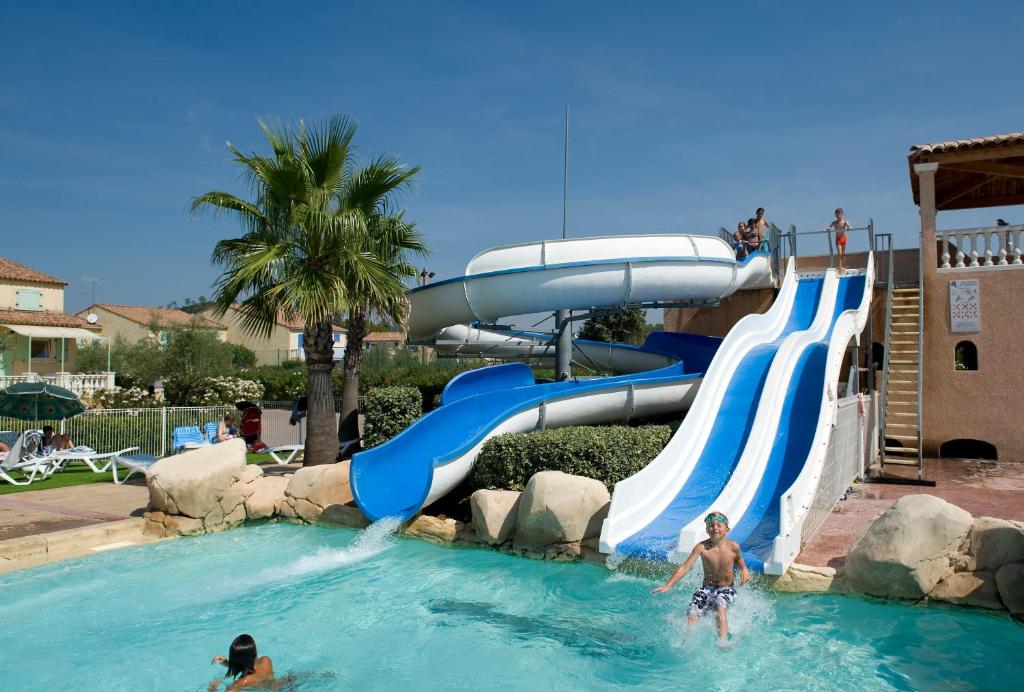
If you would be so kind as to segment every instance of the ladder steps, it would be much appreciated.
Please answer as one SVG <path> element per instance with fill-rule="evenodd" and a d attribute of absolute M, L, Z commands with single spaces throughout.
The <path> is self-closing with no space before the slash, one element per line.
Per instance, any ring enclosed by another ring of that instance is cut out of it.
<path fill-rule="evenodd" d="M 897 423 L 887 422 L 886 428 L 887 432 L 890 428 L 895 428 L 917 430 L 916 424 L 911 424 Z M 902 439 L 898 437 L 893 435 L 887 435 L 890 437 L 896 439 Z"/>
<path fill-rule="evenodd" d="M 918 436 L 914 435 L 886 435 L 886 437 L 900 441 L 911 441 L 916 442 Z"/>
<path fill-rule="evenodd" d="M 887 415 L 889 417 L 909 417 L 916 418 L 918 413 L 906 412 L 888 412 Z"/>

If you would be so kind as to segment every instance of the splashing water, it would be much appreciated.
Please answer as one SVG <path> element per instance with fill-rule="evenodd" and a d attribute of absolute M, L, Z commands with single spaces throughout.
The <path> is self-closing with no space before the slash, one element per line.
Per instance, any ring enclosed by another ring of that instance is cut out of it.
<path fill-rule="evenodd" d="M 259 575 L 265 580 L 276 580 L 296 577 L 362 562 L 382 553 L 395 543 L 394 534 L 401 524 L 401 519 L 394 517 L 386 517 L 373 523 L 361 531 L 349 545 L 343 548 L 321 548 L 313 554 L 301 557 L 289 564 L 282 567 L 269 568 Z"/>

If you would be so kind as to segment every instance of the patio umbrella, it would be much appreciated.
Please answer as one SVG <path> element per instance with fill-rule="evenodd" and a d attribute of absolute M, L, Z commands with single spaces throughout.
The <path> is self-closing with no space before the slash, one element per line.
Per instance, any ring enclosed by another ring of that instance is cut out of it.
<path fill-rule="evenodd" d="M 41 420 L 63 420 L 82 413 L 86 408 L 77 395 L 68 389 L 43 382 L 31 382 L 11 385 L 0 392 L 0 416 L 32 421 Z"/>

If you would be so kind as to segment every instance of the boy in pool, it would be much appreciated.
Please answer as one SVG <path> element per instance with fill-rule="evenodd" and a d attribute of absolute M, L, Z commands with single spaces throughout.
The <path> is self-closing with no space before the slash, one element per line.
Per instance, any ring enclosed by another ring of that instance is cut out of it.
<path fill-rule="evenodd" d="M 729 531 L 728 519 L 721 512 L 712 512 L 704 518 L 709 538 L 695 546 L 686 560 L 665 584 L 653 590 L 652 594 L 666 592 L 686 575 L 700 556 L 703 568 L 703 584 L 693 595 L 687 614 L 687 625 L 689 629 L 698 622 L 699 618 L 713 608 L 717 614 L 719 643 L 724 645 L 728 640 L 727 608 L 736 597 L 734 585 L 734 566 L 738 566 L 740 571 L 740 585 L 747 584 L 750 576 L 738 544 L 725 538 Z"/>

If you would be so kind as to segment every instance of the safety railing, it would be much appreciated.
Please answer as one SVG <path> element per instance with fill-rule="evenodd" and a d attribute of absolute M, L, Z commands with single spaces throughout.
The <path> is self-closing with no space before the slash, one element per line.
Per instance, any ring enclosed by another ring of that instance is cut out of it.
<path fill-rule="evenodd" d="M 100 389 L 113 389 L 115 374 L 111 372 L 90 374 L 75 374 L 63 372 L 44 374 L 28 373 L 21 375 L 0 375 L 0 389 L 19 383 L 44 382 L 66 388 L 79 395 L 91 394 Z"/>
<path fill-rule="evenodd" d="M 969 269 L 1023 267 L 1021 242 L 1024 238 L 1024 225 L 1000 226 L 942 231 L 937 234 L 940 250 L 938 261 L 938 269 L 953 271 Z"/>
<path fill-rule="evenodd" d="M 892 324 L 894 289 L 894 270 L 892 234 L 879 234 L 875 240 L 874 252 L 876 260 L 882 259 L 885 264 L 884 268 L 876 274 L 876 288 L 879 284 L 878 277 L 883 276 L 886 293 L 885 304 L 885 330 L 883 346 L 882 380 L 880 390 L 881 399 L 879 408 L 878 445 L 881 456 L 881 464 L 885 463 L 884 439 L 887 416 L 888 387 L 892 333 Z M 871 359 L 871 381 L 874 382 L 876 375 L 873 355 Z"/>
<path fill-rule="evenodd" d="M 874 398 L 860 394 L 840 399 L 837 403 L 838 410 L 819 484 L 801 532 L 801 544 L 804 545 L 812 539 L 855 480 L 863 478 L 870 461 L 877 453 L 877 437 L 875 433 L 878 428 L 877 409 Z"/>

